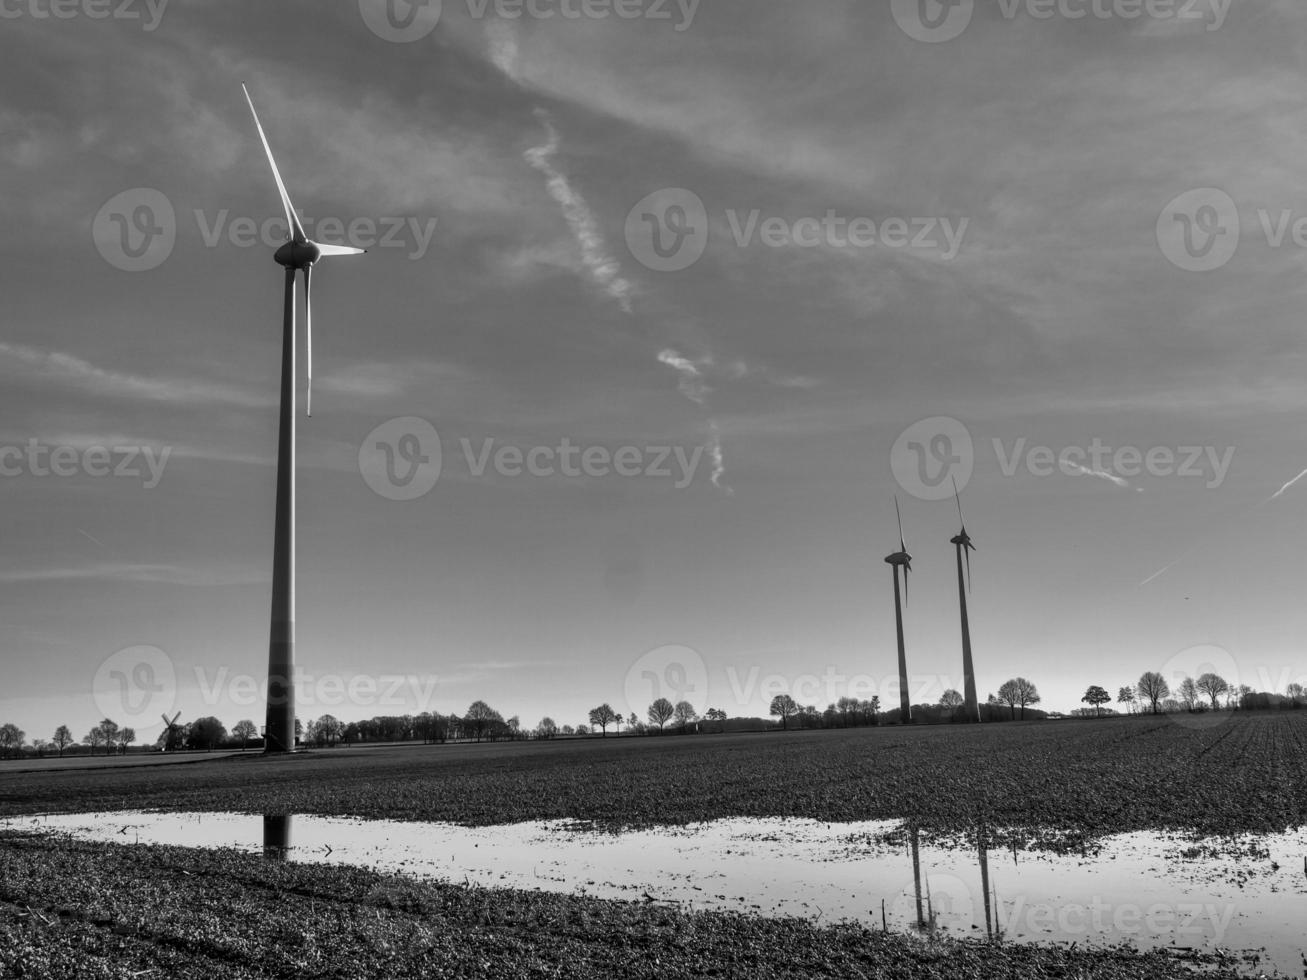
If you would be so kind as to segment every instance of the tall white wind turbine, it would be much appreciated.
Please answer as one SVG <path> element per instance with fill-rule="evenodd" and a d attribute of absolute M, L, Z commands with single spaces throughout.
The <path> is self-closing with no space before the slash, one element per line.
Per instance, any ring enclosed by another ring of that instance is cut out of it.
<path fill-rule="evenodd" d="M 294 669 L 295 626 L 295 400 L 296 344 L 295 288 L 297 271 L 304 272 L 307 386 L 306 391 L 306 412 L 311 416 L 312 355 L 311 276 L 313 266 L 324 257 L 360 254 L 366 250 L 351 247 L 313 242 L 306 235 L 289 196 L 246 86 L 241 84 L 281 198 L 289 232 L 288 241 L 277 249 L 273 259 L 286 269 L 285 282 L 274 553 L 265 740 L 266 753 L 292 752 L 295 748 Z"/>

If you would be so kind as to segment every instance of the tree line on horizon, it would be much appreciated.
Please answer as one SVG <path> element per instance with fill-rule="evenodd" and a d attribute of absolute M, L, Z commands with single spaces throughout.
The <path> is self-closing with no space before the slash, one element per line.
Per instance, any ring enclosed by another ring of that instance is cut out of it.
<path fill-rule="evenodd" d="M 624 717 L 606 702 L 589 711 L 587 723 L 560 725 L 545 715 L 534 728 L 523 728 L 517 715 L 506 718 L 483 700 L 474 701 L 463 715 L 427 712 L 344 722 L 327 713 L 306 723 L 296 719 L 296 739 L 321 748 L 368 742 L 422 741 L 431 744 L 453 741 L 489 741 L 586 736 L 633 735 L 684 734 L 752 730 L 771 722 L 761 718 L 730 718 L 723 709 L 707 708 L 701 713 L 689 702 L 658 698 L 650 704 L 643 720 L 633 712 Z M 1174 691 L 1160 673 L 1148 671 L 1134 684 L 1119 687 L 1116 701 L 1130 713 L 1162 714 L 1214 710 L 1271 710 L 1307 708 L 1307 689 L 1300 683 L 1289 684 L 1284 695 L 1255 691 L 1246 684 L 1232 685 L 1214 671 L 1183 678 Z M 19 758 L 30 752 L 39 757 L 84 749 L 90 754 L 126 754 L 136 742 L 135 730 L 106 718 L 77 740 L 67 725 L 59 725 L 49 740 L 38 738 L 26 743 L 26 733 L 10 722 L 0 726 L 0 758 Z M 768 711 L 783 730 L 861 727 L 899 723 L 899 708 L 882 711 L 879 696 L 864 700 L 844 696 L 820 711 L 815 705 L 801 705 L 786 693 L 773 697 Z M 243 718 L 229 731 L 217 717 L 207 716 L 163 730 L 151 747 L 157 751 L 243 749 L 262 741 L 254 721 Z M 1005 682 L 980 705 L 981 722 L 1039 718 L 1058 718 L 1062 715 L 1033 708 L 1042 701 L 1036 684 L 1019 676 Z M 962 720 L 963 696 L 951 688 L 934 704 L 911 705 L 913 723 L 936 724 Z M 1121 713 L 1106 707 L 1113 699 L 1105 687 L 1092 684 L 1081 699 L 1088 707 L 1069 712 L 1072 717 L 1096 717 Z"/>

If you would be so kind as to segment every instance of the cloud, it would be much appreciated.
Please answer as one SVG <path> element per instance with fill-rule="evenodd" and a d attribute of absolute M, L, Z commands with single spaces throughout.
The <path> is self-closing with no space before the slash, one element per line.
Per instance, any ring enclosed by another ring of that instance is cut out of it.
<path fill-rule="evenodd" d="M 634 285 L 622 276 L 620 264 L 610 253 L 594 215 L 582 195 L 574 188 L 566 175 L 553 164 L 560 147 L 560 136 L 546 113 L 537 109 L 537 115 L 546 131 L 547 143 L 525 151 L 526 162 L 546 177 L 547 191 L 561 209 L 573 236 L 580 248 L 583 265 L 593 280 L 628 314 L 632 313 L 631 298 L 634 291 Z"/>
<path fill-rule="evenodd" d="M 682 393 L 697 404 L 704 405 L 711 390 L 705 383 L 704 376 L 699 364 L 691 361 L 672 349 L 665 349 L 657 355 L 659 362 L 673 368 L 680 376 L 679 386 Z M 710 358 L 700 362 L 705 366 L 712 364 Z"/>
<path fill-rule="evenodd" d="M 21 345 L 0 342 L 0 370 L 22 368 L 27 376 L 34 376 L 100 396 L 113 396 L 158 402 L 223 404 L 242 407 L 265 407 L 274 403 L 271 399 L 229 386 L 190 379 L 147 377 L 106 369 L 73 355 Z"/>
<path fill-rule="evenodd" d="M 84 565 L 22 571 L 0 571 L 0 584 L 17 584 L 55 582 L 66 583 L 80 581 L 162 584 L 196 587 L 223 585 L 262 585 L 270 581 L 270 573 L 267 569 L 237 568 L 216 569 L 208 566 L 202 568 L 163 564 L 94 562 Z"/>
<path fill-rule="evenodd" d="M 734 492 L 732 488 L 724 483 L 725 472 L 724 456 L 719 428 L 715 420 L 709 420 L 710 439 L 708 449 L 713 465 L 713 471 L 711 475 L 711 481 L 714 486 L 723 491 L 729 496 L 733 496 Z"/>
<path fill-rule="evenodd" d="M 659 352 L 658 360 L 677 371 L 680 376 L 679 387 L 683 395 L 700 406 L 707 407 L 708 396 L 712 389 L 707 386 L 703 369 L 712 366 L 713 360 L 710 355 L 702 358 L 697 362 L 690 360 L 671 348 Z M 709 439 L 706 447 L 713 464 L 712 484 L 730 496 L 734 490 L 723 482 L 726 473 L 720 428 L 714 418 L 708 421 Z"/>
<path fill-rule="evenodd" d="M 1093 469 L 1074 463 L 1068 463 L 1068 467 L 1081 475 L 1092 476 L 1108 481 L 1121 488 L 1130 488 L 1129 482 L 1124 478 L 1103 470 Z"/>
<path fill-rule="evenodd" d="M 515 30 L 510 23 L 502 21 L 492 21 L 488 28 L 488 34 L 491 60 L 504 74 L 515 82 L 520 81 L 518 74 L 517 67 L 519 49 Z"/>
<path fill-rule="evenodd" d="M 1273 500 L 1281 497 L 1286 492 L 1305 477 L 1307 477 L 1307 470 L 1304 470 L 1291 480 L 1286 483 L 1269 499 Z"/>

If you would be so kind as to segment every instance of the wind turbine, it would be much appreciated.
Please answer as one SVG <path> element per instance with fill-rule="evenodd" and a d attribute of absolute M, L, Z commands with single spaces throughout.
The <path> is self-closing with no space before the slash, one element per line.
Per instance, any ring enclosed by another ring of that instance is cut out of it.
<path fill-rule="evenodd" d="M 886 557 L 884 561 L 891 565 L 894 584 L 894 594 L 897 635 L 898 665 L 900 701 L 900 724 L 907 724 L 911 722 L 910 703 L 905 648 L 905 641 L 901 601 L 906 600 L 908 589 L 908 576 L 911 570 L 911 556 L 906 550 L 898 501 L 895 496 L 896 515 L 900 534 L 900 550 Z M 899 569 L 902 568 L 902 600 L 900 600 Z"/>
<path fill-rule="evenodd" d="M 288 228 L 288 241 L 277 249 L 273 259 L 285 268 L 285 279 L 273 575 L 265 739 L 265 753 L 293 752 L 295 748 L 294 685 L 295 605 L 295 399 L 296 343 L 295 288 L 297 271 L 304 272 L 307 383 L 306 392 L 306 413 L 311 416 L 312 349 L 311 298 L 311 270 L 322 257 L 360 254 L 364 249 L 312 242 L 306 235 L 286 189 L 247 88 L 241 84 L 281 198 Z"/>
<path fill-rule="evenodd" d="M 961 621 L 964 685 L 964 717 L 969 722 L 980 722 L 968 619 L 967 600 L 971 577 L 969 559 L 970 552 L 976 550 L 966 530 L 960 503 L 960 493 L 954 478 L 955 495 L 961 528 L 960 533 L 952 538 L 951 542 L 956 548 L 958 581 Z M 966 567 L 965 585 L 963 571 L 964 555 Z"/>

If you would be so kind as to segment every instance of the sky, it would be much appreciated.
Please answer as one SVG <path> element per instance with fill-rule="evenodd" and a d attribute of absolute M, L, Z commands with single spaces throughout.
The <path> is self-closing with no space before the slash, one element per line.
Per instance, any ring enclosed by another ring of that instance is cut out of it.
<path fill-rule="evenodd" d="M 371 249 L 366 256 L 323 259 L 314 274 L 314 417 L 298 412 L 298 708 L 301 718 L 461 711 L 478 698 L 532 728 L 543 715 L 575 725 L 604 700 L 626 715 L 663 694 L 737 715 L 763 714 L 775 692 L 821 707 L 845 695 L 897 703 L 890 551 L 897 551 L 896 495 L 914 564 L 904 623 L 914 703 L 961 684 L 953 479 L 974 541 L 971 627 L 980 697 L 1018 674 L 1037 683 L 1047 710 L 1072 710 L 1091 683 L 1114 692 L 1151 669 L 1176 677 L 1210 667 L 1259 691 L 1307 680 L 1307 577 L 1298 548 L 1307 497 L 1307 461 L 1302 314 L 1306 253 L 1307 11 L 1297 0 L 902 2 L 471 0 L 252 1 L 4 0 L 0 7 L 0 147 L 4 313 L 0 341 L 0 645 L 6 667 L 0 714 L 35 738 L 111 717 L 152 741 L 163 713 L 261 721 L 269 626 L 282 274 L 271 255 L 285 234 L 278 195 L 240 88 L 246 82 L 309 236 Z"/>

